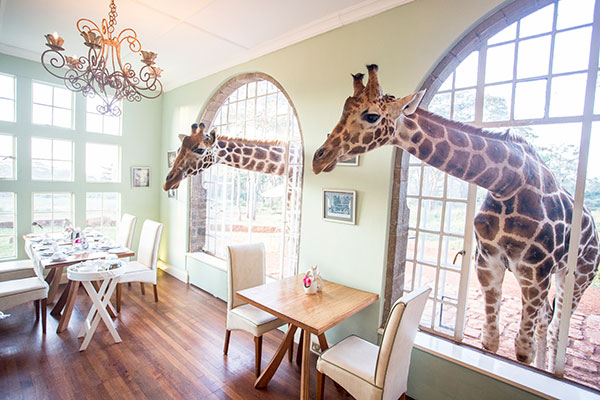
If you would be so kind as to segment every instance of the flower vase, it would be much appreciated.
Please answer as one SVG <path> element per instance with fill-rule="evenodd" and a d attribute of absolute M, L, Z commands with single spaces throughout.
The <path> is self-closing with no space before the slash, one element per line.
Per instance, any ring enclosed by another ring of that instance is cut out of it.
<path fill-rule="evenodd" d="M 316 294 L 318 290 L 316 282 L 312 281 L 309 287 L 304 286 L 305 295 L 306 294 Z"/>

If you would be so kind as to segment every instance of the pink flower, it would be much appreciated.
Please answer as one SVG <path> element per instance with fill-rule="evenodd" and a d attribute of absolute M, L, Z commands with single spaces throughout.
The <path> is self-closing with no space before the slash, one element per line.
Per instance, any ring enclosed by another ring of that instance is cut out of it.
<path fill-rule="evenodd" d="M 309 276 L 305 276 L 303 279 L 303 283 L 305 288 L 309 288 L 311 286 L 311 282 L 312 282 L 310 277 Z"/>

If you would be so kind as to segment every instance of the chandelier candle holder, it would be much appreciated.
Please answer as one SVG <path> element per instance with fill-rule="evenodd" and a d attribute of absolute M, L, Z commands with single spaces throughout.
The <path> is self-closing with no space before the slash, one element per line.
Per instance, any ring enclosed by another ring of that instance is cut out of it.
<path fill-rule="evenodd" d="M 142 50 L 136 32 L 130 28 L 123 29 L 118 35 L 114 35 L 117 15 L 115 1 L 111 0 L 108 20 L 104 17 L 101 30 L 97 24 L 88 19 L 78 19 L 76 26 L 88 51 L 87 56 L 64 56 L 64 40 L 56 33 L 45 35 L 47 50 L 42 53 L 41 60 L 43 67 L 52 75 L 63 80 L 66 87 L 72 91 L 81 93 L 87 97 L 99 96 L 103 103 L 97 106 L 98 113 L 120 116 L 122 111 L 119 106 L 121 99 L 137 103 L 143 98 L 152 99 L 162 95 L 163 85 L 159 79 L 163 70 L 155 65 L 156 53 Z M 121 62 L 121 46 L 141 55 L 142 66 L 136 74 L 129 62 Z"/>

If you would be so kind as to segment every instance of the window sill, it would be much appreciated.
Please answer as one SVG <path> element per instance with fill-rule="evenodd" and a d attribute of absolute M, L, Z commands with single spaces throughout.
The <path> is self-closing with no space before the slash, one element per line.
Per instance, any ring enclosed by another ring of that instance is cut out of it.
<path fill-rule="evenodd" d="M 217 257 L 208 254 L 203 252 L 188 252 L 185 257 L 189 257 L 201 262 L 216 269 L 221 270 L 226 272 L 227 270 L 226 261 Z"/>
<path fill-rule="evenodd" d="M 587 390 L 574 384 L 551 377 L 547 375 L 499 358 L 494 357 L 481 351 L 466 346 L 462 346 L 445 339 L 420 331 L 416 333 L 414 347 L 420 350 L 457 364 L 469 369 L 519 388 L 523 390 L 545 398 L 573 399 L 600 399 L 600 394 L 591 390 Z M 377 332 L 381 334 L 382 330 Z"/>

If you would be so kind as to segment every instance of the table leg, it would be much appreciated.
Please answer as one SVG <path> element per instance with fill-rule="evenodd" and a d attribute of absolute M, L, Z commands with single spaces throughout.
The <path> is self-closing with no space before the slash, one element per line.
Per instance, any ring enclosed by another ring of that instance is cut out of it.
<path fill-rule="evenodd" d="M 67 299 L 64 311 L 61 316 L 61 318 L 57 329 L 57 333 L 63 332 L 67 327 L 73 310 L 78 288 L 79 286 L 79 281 L 74 281 L 69 289 L 68 294 L 68 299 Z"/>
<path fill-rule="evenodd" d="M 49 284 L 49 288 L 47 300 L 48 303 L 53 303 L 58 290 L 64 267 L 58 267 L 51 270 L 46 278 L 47 283 Z"/>
<path fill-rule="evenodd" d="M 80 351 L 85 350 L 88 346 L 92 336 L 97 328 L 100 319 L 102 319 L 114 340 L 117 343 L 122 341 L 112 322 L 112 321 L 106 310 L 107 304 L 117 284 L 117 279 L 111 279 L 103 301 L 102 302 L 99 295 L 89 281 L 83 281 L 82 283 L 94 305 L 95 305 L 97 313 L 94 318 L 89 331 L 88 331 L 80 348 Z"/>
<path fill-rule="evenodd" d="M 59 299 L 56 303 L 51 312 L 52 315 L 56 316 L 60 316 L 68 298 L 68 294 L 71 286 L 73 282 L 69 280 L 62 294 Z"/>
<path fill-rule="evenodd" d="M 116 311 L 113 307 L 111 303 L 109 302 L 107 306 L 107 311 L 110 316 L 110 317 L 114 319 L 118 313 Z M 96 290 L 97 291 L 98 291 L 100 286 L 97 281 L 92 281 L 92 284 Z"/>
<path fill-rule="evenodd" d="M 288 349 L 290 344 L 293 340 L 295 332 L 297 327 L 291 324 L 287 331 L 283 341 L 281 342 L 277 351 L 267 366 L 255 382 L 254 387 L 257 388 L 262 388 L 266 387 L 269 382 L 272 378 L 274 374 L 279 366 L 285 354 Z"/>
<path fill-rule="evenodd" d="M 322 353 L 328 349 L 328 344 L 326 338 L 324 334 L 319 334 L 318 337 L 319 342 L 321 350 Z"/>
<path fill-rule="evenodd" d="M 90 328 L 94 318 L 96 314 L 96 307 L 93 303 L 87 315 L 78 334 L 78 338 L 85 336 L 85 335 Z M 103 296 L 105 293 L 109 283 L 109 279 L 105 279 L 100 287 L 95 281 L 92 284 L 97 291 L 100 298 L 103 300 Z"/>
<path fill-rule="evenodd" d="M 303 330 L 304 334 L 302 350 L 301 378 L 300 397 L 301 400 L 309 400 L 310 377 L 310 373 L 309 369 L 310 365 L 310 332 Z"/>

